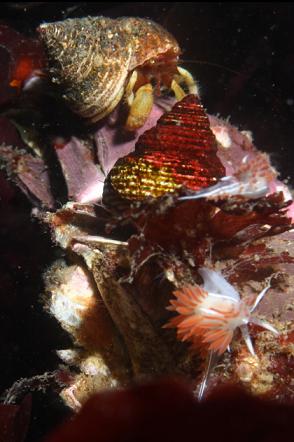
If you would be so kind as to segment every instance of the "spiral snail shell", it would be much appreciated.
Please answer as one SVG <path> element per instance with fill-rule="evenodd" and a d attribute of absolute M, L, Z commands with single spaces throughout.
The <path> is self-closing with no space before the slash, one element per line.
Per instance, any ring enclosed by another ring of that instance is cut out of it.
<path fill-rule="evenodd" d="M 174 75 L 182 76 L 191 89 L 195 89 L 191 74 L 181 68 L 176 68 L 180 51 L 179 45 L 173 36 L 159 25 L 148 19 L 126 17 L 113 19 L 100 16 L 72 19 L 57 22 L 41 24 L 38 30 L 47 50 L 51 77 L 52 81 L 61 85 L 63 89 L 63 96 L 73 111 L 91 122 L 97 122 L 110 113 L 117 105 L 127 91 L 126 100 L 130 106 L 134 103 L 133 109 L 138 121 L 134 123 L 134 128 L 130 122 L 130 129 L 135 129 L 143 124 L 147 118 L 151 109 L 153 92 L 151 82 L 154 78 L 161 84 L 173 88 L 180 99 L 182 91 L 180 86 L 174 81 Z M 133 93 L 138 93 L 137 100 Z"/>

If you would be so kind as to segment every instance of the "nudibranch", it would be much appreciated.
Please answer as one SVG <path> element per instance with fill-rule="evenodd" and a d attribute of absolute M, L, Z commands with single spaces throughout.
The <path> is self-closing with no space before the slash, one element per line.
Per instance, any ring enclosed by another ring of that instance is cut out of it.
<path fill-rule="evenodd" d="M 200 390 L 199 395 L 200 399 L 203 393 L 212 364 L 213 359 L 217 356 L 221 356 L 229 347 L 232 341 L 235 329 L 240 328 L 244 340 L 250 353 L 255 356 L 255 353 L 248 329 L 248 323 L 255 324 L 278 335 L 278 331 L 269 323 L 252 315 L 254 311 L 270 287 L 270 285 L 266 286 L 259 294 L 251 305 L 241 299 L 239 294 L 231 284 L 219 273 L 210 269 L 202 267 L 198 271 L 204 282 L 202 286 L 196 285 L 191 285 L 185 286 L 174 292 L 176 299 L 170 300 L 170 305 L 167 309 L 179 314 L 169 321 L 165 328 L 176 328 L 178 339 L 182 341 L 191 341 L 194 345 L 201 349 L 207 350 L 209 355 L 208 362 L 208 366 Z"/>
<path fill-rule="evenodd" d="M 59 84 L 63 87 L 64 97 L 72 109 L 82 117 L 92 122 L 96 122 L 111 113 L 123 97 L 129 107 L 129 114 L 125 125 L 128 130 L 133 131 L 144 125 L 151 111 L 153 103 L 153 82 L 158 92 L 161 86 L 173 90 L 178 101 L 185 96 L 185 92 L 179 83 L 184 82 L 189 93 L 198 93 L 196 84 L 191 74 L 183 68 L 178 66 L 180 51 L 179 45 L 173 36 L 157 23 L 147 19 L 131 17 L 125 17 L 113 19 L 101 16 L 71 19 L 58 22 L 41 24 L 38 30 L 47 50 L 52 81 Z"/>

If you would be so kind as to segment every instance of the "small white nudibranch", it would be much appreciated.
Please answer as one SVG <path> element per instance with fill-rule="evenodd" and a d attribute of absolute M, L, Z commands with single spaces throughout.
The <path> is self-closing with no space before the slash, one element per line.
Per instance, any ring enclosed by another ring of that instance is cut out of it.
<path fill-rule="evenodd" d="M 208 362 L 203 381 L 200 388 L 199 397 L 202 397 L 208 377 L 217 357 L 223 354 L 229 346 L 233 338 L 234 331 L 239 327 L 250 354 L 255 355 L 255 353 L 248 329 L 248 323 L 253 323 L 278 335 L 278 331 L 269 323 L 252 315 L 254 311 L 270 287 L 270 284 L 261 291 L 252 306 L 241 299 L 239 294 L 231 284 L 219 273 L 207 268 L 199 268 L 199 273 L 202 277 L 204 282 L 202 286 L 196 285 L 188 285 L 174 292 L 176 299 L 170 300 L 170 305 L 167 309 L 178 313 L 177 317 L 172 318 L 165 327 L 176 327 L 178 338 L 182 341 L 191 341 L 208 350 Z"/>
<path fill-rule="evenodd" d="M 241 165 L 234 176 L 226 176 L 220 179 L 217 184 L 200 190 L 190 195 L 179 197 L 179 201 L 192 200 L 203 198 L 217 200 L 227 198 L 231 196 L 240 196 L 247 199 L 256 199 L 266 195 L 269 191 L 269 185 L 276 177 L 276 171 L 271 167 L 267 154 L 257 153 L 254 159 L 250 159 L 248 156 L 244 157 Z"/>

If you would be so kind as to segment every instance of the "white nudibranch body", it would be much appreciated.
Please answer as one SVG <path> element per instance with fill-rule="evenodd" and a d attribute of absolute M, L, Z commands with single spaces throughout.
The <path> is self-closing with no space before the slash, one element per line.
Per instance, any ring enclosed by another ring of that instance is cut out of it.
<path fill-rule="evenodd" d="M 165 327 L 173 327 L 177 328 L 177 334 L 179 339 L 183 341 L 190 341 L 198 346 L 207 348 L 209 354 L 208 365 L 200 391 L 199 396 L 202 396 L 213 361 L 216 357 L 221 355 L 228 349 L 233 337 L 236 328 L 240 328 L 242 335 L 250 353 L 255 356 L 255 353 L 248 329 L 248 323 L 253 323 L 278 335 L 278 331 L 269 323 L 253 316 L 253 312 L 271 285 L 269 285 L 263 289 L 257 297 L 252 306 L 241 299 L 239 294 L 231 284 L 219 273 L 207 268 L 201 268 L 198 270 L 204 282 L 202 286 L 196 285 L 188 285 L 174 292 L 176 299 L 171 300 L 168 310 L 179 313 L 176 317 L 172 318 Z"/>

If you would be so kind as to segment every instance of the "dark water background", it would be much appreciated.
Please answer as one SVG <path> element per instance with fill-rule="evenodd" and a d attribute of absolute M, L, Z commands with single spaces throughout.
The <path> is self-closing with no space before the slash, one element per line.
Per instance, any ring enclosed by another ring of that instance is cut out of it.
<path fill-rule="evenodd" d="M 42 22 L 92 15 L 149 17 L 166 27 L 177 39 L 183 51 L 182 63 L 199 81 L 202 100 L 208 112 L 225 118 L 230 117 L 230 121 L 242 130 L 252 130 L 256 146 L 270 154 L 272 162 L 281 173 L 282 179 L 289 178 L 293 185 L 294 103 L 294 3 L 202 3 L 184 2 L 88 3 L 36 2 L 32 3 L 2 3 L 0 21 L 7 24 L 29 36 L 34 36 L 35 28 Z M 59 362 L 54 352 L 55 348 L 67 348 L 71 345 L 70 340 L 53 319 L 44 313 L 40 297 L 42 290 L 42 271 L 61 253 L 52 246 L 49 236 L 30 216 L 30 205 L 22 195 L 16 194 L 13 198 L 13 204 L 6 207 L 1 204 L 0 233 L 2 243 L 0 251 L 0 279 L 3 299 L 1 307 L 1 380 L 0 391 L 8 387 L 17 379 L 38 374 L 56 369 Z M 66 415 L 66 411 L 55 394 L 42 395 L 38 393 L 33 396 L 33 416 L 28 441 L 38 441 Z"/>

